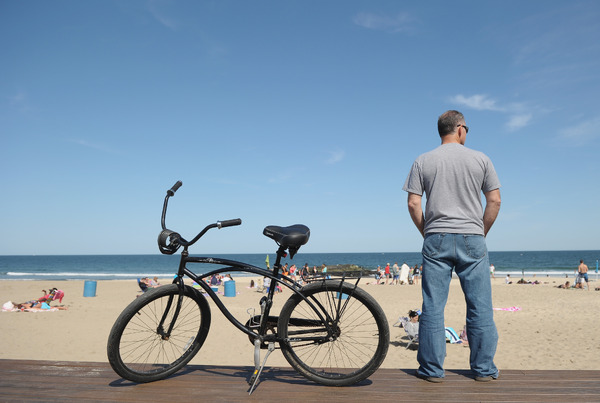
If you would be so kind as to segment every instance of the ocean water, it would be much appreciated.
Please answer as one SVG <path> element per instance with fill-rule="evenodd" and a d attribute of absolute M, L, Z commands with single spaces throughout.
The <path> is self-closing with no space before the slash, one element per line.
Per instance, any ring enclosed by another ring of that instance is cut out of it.
<path fill-rule="evenodd" d="M 166 278 L 171 277 L 177 270 L 180 255 L 102 255 L 0 256 L 0 280 L 98 280 L 133 279 L 144 276 Z M 528 277 L 534 276 L 572 277 L 581 259 L 589 266 L 591 275 L 596 272 L 597 262 L 600 258 L 600 249 L 589 251 L 536 251 L 490 252 L 490 261 L 496 267 L 496 276 L 505 276 L 508 272 L 513 277 L 524 275 Z M 393 253 L 336 253 L 318 254 L 314 253 L 304 254 L 300 252 L 291 260 L 286 258 L 285 262 L 301 266 L 307 263 L 311 266 L 343 264 L 356 264 L 372 271 L 380 264 L 383 268 L 386 263 L 405 262 L 410 265 L 420 264 L 422 259 L 420 252 Z M 261 268 L 265 267 L 266 254 L 223 254 L 214 256 L 241 261 Z M 195 264 L 188 267 L 197 273 L 205 273 L 219 267 L 212 265 L 203 265 Z M 275 262 L 275 254 L 269 254 L 270 264 Z"/>

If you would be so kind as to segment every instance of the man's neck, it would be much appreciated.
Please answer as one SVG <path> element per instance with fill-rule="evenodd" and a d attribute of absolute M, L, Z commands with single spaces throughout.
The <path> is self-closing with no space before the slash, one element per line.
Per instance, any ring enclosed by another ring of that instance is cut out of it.
<path fill-rule="evenodd" d="M 441 138 L 441 143 L 442 145 L 449 144 L 461 144 L 459 136 L 455 134 L 448 134 L 450 135 L 446 135 Z"/>

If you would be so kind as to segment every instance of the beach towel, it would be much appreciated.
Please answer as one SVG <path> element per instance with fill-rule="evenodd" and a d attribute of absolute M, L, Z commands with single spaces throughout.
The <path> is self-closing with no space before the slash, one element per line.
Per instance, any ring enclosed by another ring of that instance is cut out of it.
<path fill-rule="evenodd" d="M 4 303 L 2 307 L 2 311 L 5 312 L 22 312 L 20 311 L 27 312 L 54 312 L 60 310 L 57 308 L 53 308 L 46 303 L 44 302 L 41 304 L 42 308 L 30 308 L 21 310 L 21 309 L 16 308 L 12 302 L 8 301 L 8 302 Z"/>
<path fill-rule="evenodd" d="M 520 311 L 522 308 L 514 306 L 513 307 L 505 308 L 493 308 L 493 310 L 505 311 L 509 311 L 513 312 Z"/>
<path fill-rule="evenodd" d="M 407 284 L 408 282 L 408 280 L 410 269 L 406 264 L 404 264 L 401 266 L 400 277 L 399 281 L 400 279 L 401 284 Z"/>
<path fill-rule="evenodd" d="M 457 344 L 462 343 L 462 341 L 459 336 L 453 328 L 449 327 L 445 327 L 445 331 L 446 339 L 452 344 Z"/>

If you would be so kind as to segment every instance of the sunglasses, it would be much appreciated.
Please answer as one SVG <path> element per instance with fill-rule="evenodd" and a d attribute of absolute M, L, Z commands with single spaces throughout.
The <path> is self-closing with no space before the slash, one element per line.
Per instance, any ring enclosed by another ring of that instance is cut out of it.
<path fill-rule="evenodd" d="M 468 126 L 459 124 L 459 125 L 456 126 L 459 127 L 463 127 L 465 130 L 467 134 L 469 130 Z"/>

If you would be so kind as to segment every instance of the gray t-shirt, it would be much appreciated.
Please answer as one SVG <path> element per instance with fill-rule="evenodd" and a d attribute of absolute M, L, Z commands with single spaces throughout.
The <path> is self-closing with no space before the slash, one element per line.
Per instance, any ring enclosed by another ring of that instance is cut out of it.
<path fill-rule="evenodd" d="M 425 233 L 455 233 L 484 235 L 483 221 L 483 209 L 481 199 L 481 192 L 485 193 L 500 188 L 500 183 L 491 160 L 484 154 L 456 143 L 443 144 L 437 148 L 418 157 L 414 163 L 403 187 L 405 191 L 426 197 L 425 220 Z"/>

